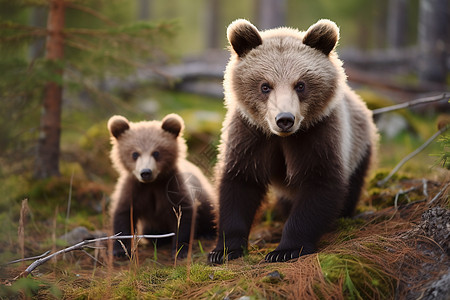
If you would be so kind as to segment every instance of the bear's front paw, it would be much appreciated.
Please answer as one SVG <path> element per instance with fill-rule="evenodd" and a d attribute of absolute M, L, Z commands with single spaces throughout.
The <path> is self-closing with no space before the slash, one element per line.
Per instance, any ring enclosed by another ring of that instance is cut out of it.
<path fill-rule="evenodd" d="M 114 257 L 118 258 L 122 258 L 126 257 L 126 253 L 122 247 L 118 248 L 120 247 L 114 247 L 113 252 Z"/>
<path fill-rule="evenodd" d="M 228 251 L 226 252 L 222 250 L 217 250 L 219 251 L 213 251 L 209 253 L 208 258 L 208 262 L 211 264 L 222 264 L 227 260 L 231 260 L 236 259 L 242 256 L 243 256 L 243 250 L 236 250 Z"/>
<path fill-rule="evenodd" d="M 119 258 L 127 257 L 130 254 L 130 245 L 124 241 L 121 244 L 119 241 L 115 241 L 113 247 L 113 253 L 114 257 Z M 127 254 L 128 252 L 128 255 Z"/>
<path fill-rule="evenodd" d="M 267 262 L 284 262 L 293 259 L 298 258 L 300 255 L 301 250 L 295 249 L 289 249 L 285 250 L 276 250 L 271 252 L 266 255 L 265 260 Z"/>

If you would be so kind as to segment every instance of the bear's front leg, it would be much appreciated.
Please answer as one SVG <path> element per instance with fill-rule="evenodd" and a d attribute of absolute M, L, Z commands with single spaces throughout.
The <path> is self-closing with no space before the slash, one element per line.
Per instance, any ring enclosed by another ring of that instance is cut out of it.
<path fill-rule="evenodd" d="M 277 248 L 273 251 L 267 254 L 265 258 L 266 262 L 281 262 L 296 258 L 303 255 L 314 253 L 316 250 L 316 243 L 337 219 L 342 209 L 345 193 L 344 183 L 339 178 L 317 178 L 303 182 L 297 195 L 289 217 L 284 226 L 281 240 Z"/>
<path fill-rule="evenodd" d="M 187 257 L 190 238 L 191 229 L 193 218 L 193 207 L 182 206 L 180 225 L 177 231 L 177 235 L 173 238 L 172 253 L 173 257 L 176 257 L 181 259 Z"/>
<path fill-rule="evenodd" d="M 130 209 L 121 209 L 115 211 L 113 218 L 113 228 L 114 234 L 127 235 L 131 235 L 131 228 Z M 131 244 L 130 238 L 121 240 L 122 244 L 117 239 L 113 245 L 113 255 L 117 257 L 125 257 L 125 248 L 130 256 Z M 136 226 L 136 222 L 137 221 L 133 220 L 134 224 L 134 229 Z"/>
<path fill-rule="evenodd" d="M 220 183 L 219 194 L 219 201 L 220 209 L 219 218 L 218 241 L 214 250 L 208 254 L 208 261 L 213 264 L 222 264 L 226 259 L 231 260 L 242 256 L 247 247 L 249 233 L 256 211 L 260 204 L 266 191 L 266 187 L 254 182 L 250 182 L 240 177 L 229 178 L 225 176 Z"/>

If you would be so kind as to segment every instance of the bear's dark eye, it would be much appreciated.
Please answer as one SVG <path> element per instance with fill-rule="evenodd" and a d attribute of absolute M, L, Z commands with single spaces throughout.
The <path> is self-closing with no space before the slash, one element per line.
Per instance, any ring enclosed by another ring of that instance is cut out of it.
<path fill-rule="evenodd" d="M 298 93 L 300 93 L 304 91 L 305 89 L 305 83 L 303 82 L 298 82 L 294 87 L 295 91 Z"/>
<path fill-rule="evenodd" d="M 132 155 L 133 160 L 137 160 L 140 155 L 138 152 L 133 152 Z"/>
<path fill-rule="evenodd" d="M 157 160 L 159 158 L 160 154 L 158 151 L 154 151 L 152 154 L 153 157 Z"/>
<path fill-rule="evenodd" d="M 263 83 L 261 86 L 261 91 L 263 94 L 267 94 L 271 92 L 272 88 L 268 83 Z"/>

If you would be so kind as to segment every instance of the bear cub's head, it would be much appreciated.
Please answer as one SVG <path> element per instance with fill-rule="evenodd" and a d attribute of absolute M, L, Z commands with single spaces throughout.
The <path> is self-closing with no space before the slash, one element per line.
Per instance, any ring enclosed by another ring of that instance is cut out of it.
<path fill-rule="evenodd" d="M 185 143 L 181 135 L 184 123 L 181 117 L 175 114 L 169 114 L 161 121 L 144 121 L 135 123 L 128 121 L 124 116 L 114 116 L 109 119 L 107 126 L 111 136 L 111 142 L 113 146 L 111 152 L 111 157 L 114 167 L 121 173 L 132 173 L 139 182 L 146 183 L 153 182 L 159 178 L 169 175 L 176 167 L 177 160 L 185 151 Z"/>
<path fill-rule="evenodd" d="M 248 121 L 269 135 L 288 136 L 303 128 L 307 128 L 329 115 L 336 103 L 340 87 L 345 86 L 345 75 L 341 63 L 334 50 L 339 38 L 339 30 L 334 22 L 327 20 L 320 20 L 304 32 L 289 28 L 280 28 L 264 31 L 260 31 L 248 21 L 240 19 L 230 24 L 227 31 L 227 36 L 230 44 L 231 58 L 226 70 L 224 83 L 226 99 L 228 107 L 236 107 Z"/>

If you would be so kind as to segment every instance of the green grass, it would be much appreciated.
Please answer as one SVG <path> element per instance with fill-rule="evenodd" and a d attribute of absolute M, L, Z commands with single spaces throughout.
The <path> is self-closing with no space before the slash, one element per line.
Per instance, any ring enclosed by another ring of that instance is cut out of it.
<path fill-rule="evenodd" d="M 331 254 L 321 253 L 318 257 L 322 271 L 326 281 L 332 284 L 336 284 L 342 281 L 344 298 L 349 299 L 372 299 L 376 298 L 387 299 L 393 296 L 395 281 L 384 273 L 380 267 L 356 255 Z"/>

